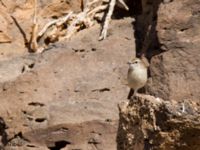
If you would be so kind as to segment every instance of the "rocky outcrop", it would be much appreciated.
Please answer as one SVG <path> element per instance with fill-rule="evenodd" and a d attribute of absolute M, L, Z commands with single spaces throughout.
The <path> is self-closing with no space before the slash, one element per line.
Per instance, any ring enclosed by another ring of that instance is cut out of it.
<path fill-rule="evenodd" d="M 162 99 L 147 95 L 140 95 L 133 99 L 129 102 L 119 104 L 120 116 L 118 134 L 117 138 L 118 146 L 118 150 L 199 150 L 200 146 L 199 140 L 200 130 L 200 117 L 199 104 L 187 101 L 183 102 L 179 102 L 173 101 L 169 102 L 162 100 Z"/>

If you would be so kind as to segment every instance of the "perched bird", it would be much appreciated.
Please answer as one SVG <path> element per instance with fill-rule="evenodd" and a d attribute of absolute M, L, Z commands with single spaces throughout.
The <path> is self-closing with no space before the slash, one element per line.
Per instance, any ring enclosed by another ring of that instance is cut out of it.
<path fill-rule="evenodd" d="M 129 67 L 127 76 L 128 86 L 131 88 L 132 94 L 130 95 L 131 91 L 129 94 L 128 98 L 130 98 L 130 96 L 132 96 L 133 93 L 134 97 L 137 93 L 138 89 L 142 88 L 146 83 L 147 81 L 147 69 L 149 64 L 144 59 L 134 58 L 134 59 L 129 62 L 128 61 Z M 133 92 L 134 89 L 134 94 Z"/>

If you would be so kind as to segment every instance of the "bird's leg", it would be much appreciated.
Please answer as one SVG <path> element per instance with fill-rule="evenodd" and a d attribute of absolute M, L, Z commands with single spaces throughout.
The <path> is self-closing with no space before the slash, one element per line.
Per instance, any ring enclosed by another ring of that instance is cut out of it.
<path fill-rule="evenodd" d="M 133 96 L 135 96 L 133 97 L 137 96 L 137 93 L 138 89 L 135 89 L 134 92 Z"/>
<path fill-rule="evenodd" d="M 131 99 L 133 99 L 137 100 L 137 93 L 138 89 L 134 89 L 134 92 L 132 96 L 131 95 Z"/>
<path fill-rule="evenodd" d="M 129 101 L 132 97 L 134 92 L 132 88 L 131 88 L 128 95 L 127 99 L 129 99 Z"/>

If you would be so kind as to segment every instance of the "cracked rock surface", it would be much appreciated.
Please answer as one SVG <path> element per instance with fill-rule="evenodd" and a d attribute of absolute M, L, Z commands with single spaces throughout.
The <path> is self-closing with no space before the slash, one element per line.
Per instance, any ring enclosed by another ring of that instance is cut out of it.
<path fill-rule="evenodd" d="M 158 98 L 152 96 L 146 95 L 138 95 L 138 97 L 134 98 L 129 102 L 124 102 L 119 105 L 120 115 L 119 125 L 118 132 L 117 140 L 118 144 L 118 150 L 181 150 L 199 150 L 200 146 L 199 140 L 200 130 L 200 118 L 199 103 L 191 102 L 190 101 L 184 102 L 180 102 L 172 101 L 168 102 Z"/>

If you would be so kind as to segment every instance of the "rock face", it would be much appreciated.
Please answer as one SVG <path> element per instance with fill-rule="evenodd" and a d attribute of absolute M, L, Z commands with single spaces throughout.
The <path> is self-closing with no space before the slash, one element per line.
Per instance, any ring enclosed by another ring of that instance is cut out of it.
<path fill-rule="evenodd" d="M 142 14 L 136 16 L 136 33 L 142 36 L 137 38 L 140 44 L 137 44 L 137 48 L 140 49 L 142 44 L 147 50 L 148 55 L 151 60 L 151 68 L 150 66 L 151 77 L 148 86 L 148 92 L 152 95 L 159 97 L 161 97 L 166 100 L 174 99 L 178 101 L 185 99 L 196 101 L 198 101 L 200 96 L 200 92 L 198 87 L 200 84 L 200 72 L 199 68 L 200 64 L 199 58 L 200 58 L 199 50 L 200 44 L 199 45 L 200 33 L 200 15 L 199 11 L 200 7 L 200 2 L 197 0 L 174 0 L 170 2 L 164 3 L 158 0 L 149 2 L 143 0 L 142 2 L 143 10 Z"/>
<path fill-rule="evenodd" d="M 171 1 L 151 0 L 142 0 L 136 2 L 137 8 L 140 8 L 136 16 L 135 29 L 136 45 L 137 55 L 140 55 L 141 51 L 146 51 L 148 57 L 151 62 L 150 71 L 150 78 L 147 89 L 148 93 L 157 97 L 161 97 L 166 100 L 174 99 L 178 101 L 185 99 L 196 101 L 198 101 L 200 96 L 200 92 L 198 87 L 200 84 L 200 72 L 199 68 L 200 64 L 199 58 L 200 58 L 199 50 L 200 28 L 200 15 L 199 11 L 200 7 L 200 2 L 197 0 L 175 0 Z"/>
<path fill-rule="evenodd" d="M 116 150 L 116 137 L 118 122 L 118 113 L 117 104 L 128 96 L 129 89 L 125 84 L 125 80 L 128 66 L 127 61 L 135 55 L 134 50 L 134 41 L 132 29 L 132 18 L 115 21 L 111 24 L 111 30 L 108 39 L 103 41 L 98 41 L 99 26 L 95 26 L 88 30 L 84 30 L 73 37 L 70 41 L 59 43 L 52 45 L 51 50 L 45 52 L 41 54 L 32 54 L 1 63 L 2 66 L 0 70 L 1 74 L 4 75 L 1 79 L 0 90 L 0 114 L 3 119 L 2 128 L 0 123 L 2 142 L 6 150 L 33 149 L 48 149 L 53 150 L 68 149 L 95 150 L 93 149 L 112 150 Z"/>
<path fill-rule="evenodd" d="M 175 101 L 167 102 L 161 99 L 152 96 L 146 95 L 140 95 L 129 102 L 121 103 L 119 107 L 120 112 L 120 116 L 118 134 L 117 138 L 118 144 L 118 150 L 181 150 L 199 150 L 200 146 L 199 140 L 200 130 L 200 115 L 199 106 L 197 103 L 185 102 L 177 102 Z"/>
<path fill-rule="evenodd" d="M 158 15 L 157 28 L 159 41 L 161 45 L 161 49 L 166 52 L 152 58 L 151 63 L 151 67 L 152 83 L 149 84 L 150 89 L 150 93 L 161 97 L 169 100 L 170 99 L 181 100 L 185 99 L 195 101 L 199 101 L 200 93 L 200 89 L 198 88 L 200 84 L 200 72 L 199 68 L 200 64 L 199 58 L 200 58 L 199 48 L 200 46 L 199 42 L 200 38 L 200 12 L 199 14 L 200 6 L 200 2 L 196 0 L 186 0 L 182 1 L 178 0 L 174 0 L 173 2 L 166 4 L 161 4 L 159 8 Z"/>

